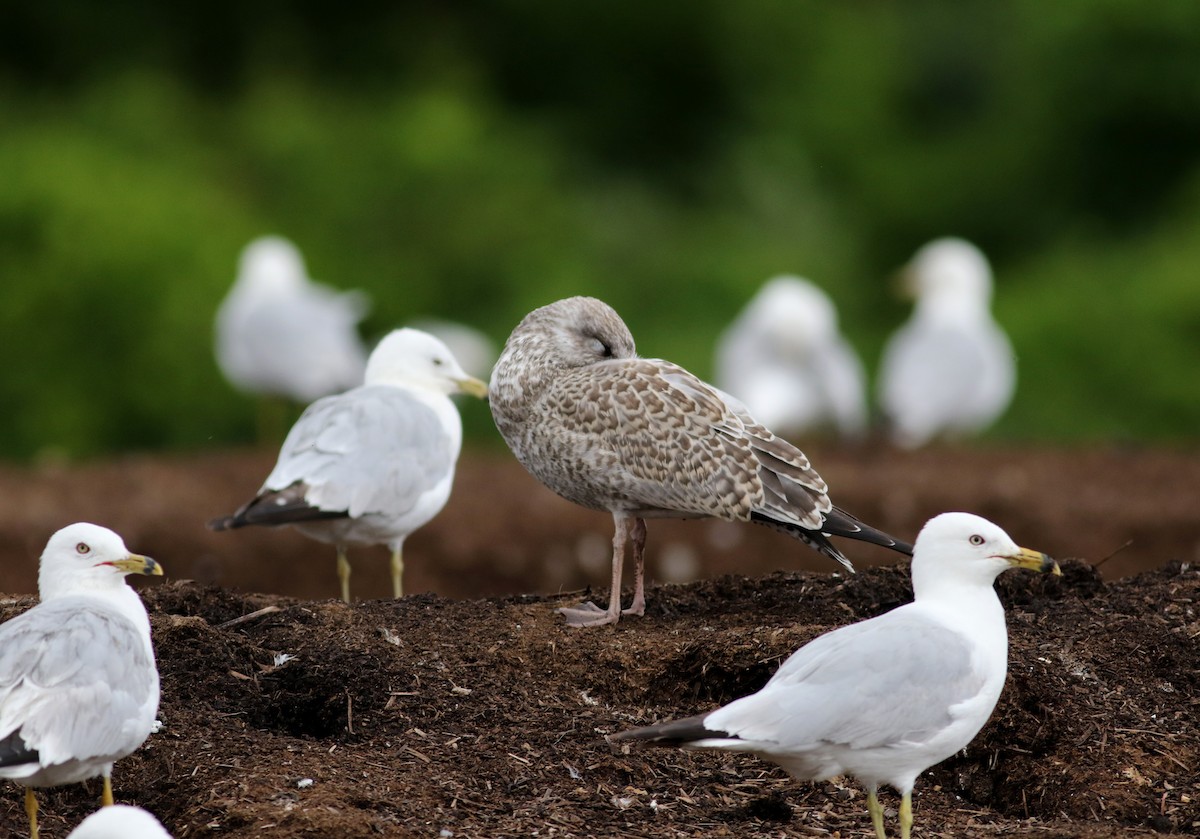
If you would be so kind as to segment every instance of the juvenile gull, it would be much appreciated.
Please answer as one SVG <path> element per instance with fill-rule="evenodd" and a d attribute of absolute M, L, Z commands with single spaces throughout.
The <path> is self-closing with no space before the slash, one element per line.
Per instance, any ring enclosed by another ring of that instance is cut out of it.
<path fill-rule="evenodd" d="M 442 342 L 423 332 L 408 328 L 393 331 L 380 342 L 368 360 L 364 384 L 343 394 L 322 398 L 306 408 L 285 439 L 277 463 L 256 496 L 232 515 L 209 522 L 214 531 L 253 525 L 290 525 L 311 538 L 335 545 L 342 600 L 349 602 L 350 567 L 345 552 L 349 544 L 387 544 L 390 550 L 394 597 L 402 597 L 402 545 L 407 536 L 433 518 L 444 506 L 450 493 L 462 438 L 461 417 L 448 395 L 460 392 L 484 398 L 488 386 L 465 373 Z"/>
<path fill-rule="evenodd" d="M 173 839 L 158 819 L 148 812 L 137 807 L 117 804 L 91 814 L 68 835 L 67 839 Z"/>
<path fill-rule="evenodd" d="M 916 295 L 916 306 L 910 319 L 889 339 L 882 356 L 878 396 L 893 442 L 905 448 L 918 448 L 941 436 L 959 436 L 979 432 L 994 422 L 1008 406 L 1014 394 L 1016 377 L 1014 353 L 1007 337 L 991 316 L 992 273 L 985 256 L 973 245 L 961 239 L 945 238 L 929 243 L 918 252 L 904 273 L 907 289 Z"/>
<path fill-rule="evenodd" d="M 159 682 L 146 610 L 137 593 L 124 582 L 128 573 L 160 575 L 163 569 L 152 559 L 130 553 L 119 536 L 106 528 L 79 522 L 59 530 L 50 538 L 39 564 L 39 605 L 0 625 L 0 775 L 26 787 L 25 804 L 33 839 L 37 838 L 37 802 L 33 789 L 79 782 L 97 776 L 103 776 L 102 804 L 113 804 L 110 776 L 114 762 L 135 751 L 152 732 L 159 701 Z"/>
<path fill-rule="evenodd" d="M 689 748 L 749 752 L 778 764 L 799 780 L 823 780 L 842 774 L 854 775 L 868 790 L 868 808 L 878 839 L 886 837 L 876 789 L 886 783 L 901 793 L 900 836 L 908 839 L 912 823 L 911 794 L 917 775 L 968 745 L 988 720 L 1001 694 L 1007 667 L 1007 633 L 1003 609 L 992 585 L 999 574 L 1012 567 L 1060 573 L 1057 564 L 1041 553 L 1018 547 L 1002 529 L 985 519 L 965 513 L 945 513 L 930 520 L 918 536 L 911 566 L 914 600 L 883 615 L 826 633 L 793 653 L 761 690 L 709 713 L 619 733 L 612 740 L 646 740 Z"/>
<path fill-rule="evenodd" d="M 782 434 L 802 434 L 829 429 L 848 439 L 863 435 L 867 425 L 865 374 L 860 359 L 839 331 L 837 312 L 832 301 L 816 284 L 802 278 L 784 275 L 768 280 L 718 339 L 715 356 L 716 384 L 741 401 L 762 424 Z"/>
<path fill-rule="evenodd" d="M 356 328 L 368 310 L 367 299 L 361 292 L 340 292 L 310 280 L 301 254 L 292 242 L 276 235 L 255 239 L 242 251 L 236 281 L 218 309 L 215 322 L 215 352 L 218 365 L 229 382 L 245 393 L 285 397 L 302 404 L 361 384 L 366 354 Z"/>
<path fill-rule="evenodd" d="M 586 507 L 611 512 L 615 522 L 610 599 L 607 612 L 590 603 L 560 611 L 575 626 L 602 625 L 619 621 L 621 572 L 626 545 L 631 546 L 635 565 L 635 594 L 627 614 L 644 614 L 643 553 L 646 517 L 707 517 L 757 522 L 788 533 L 852 570 L 851 564 L 829 540 L 830 535 L 846 536 L 911 554 L 911 547 L 860 522 L 831 503 L 826 485 L 801 451 L 756 422 L 742 404 L 669 361 L 637 358 L 630 332 L 612 307 L 594 298 L 572 297 L 533 311 L 514 329 L 492 373 L 489 396 L 494 422 L 519 461 L 539 480 L 564 498 Z"/>

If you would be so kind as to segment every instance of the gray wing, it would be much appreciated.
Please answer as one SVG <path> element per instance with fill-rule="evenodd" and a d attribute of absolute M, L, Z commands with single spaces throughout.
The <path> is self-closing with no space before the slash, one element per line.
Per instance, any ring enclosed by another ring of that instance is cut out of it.
<path fill-rule="evenodd" d="M 911 436 L 918 445 L 957 423 L 964 409 L 970 410 L 986 362 L 984 345 L 971 334 L 962 330 L 913 322 L 896 333 L 886 346 L 882 362 L 879 399 L 883 410 L 902 435 Z"/>
<path fill-rule="evenodd" d="M 851 346 L 839 336 L 816 353 L 812 361 L 812 377 L 819 385 L 829 410 L 829 414 L 839 433 L 845 436 L 857 436 L 865 432 L 867 424 L 865 374 L 861 361 Z"/>
<path fill-rule="evenodd" d="M 364 296 L 356 292 L 338 293 L 322 286 L 308 285 L 288 296 L 269 300 L 233 296 L 226 298 L 217 314 L 217 355 L 227 373 L 232 375 L 240 386 L 280 393 L 301 401 L 307 401 L 361 384 L 366 361 L 366 352 L 357 333 L 357 323 L 365 314 L 367 307 Z"/>
<path fill-rule="evenodd" d="M 703 720 L 706 729 L 723 731 L 744 740 L 770 743 L 797 749 L 828 743 L 864 748 L 923 741 L 952 722 L 951 708 L 977 694 L 986 680 L 971 667 L 971 649 L 962 636 L 939 623 L 900 610 L 825 634 L 794 653 L 762 690 L 711 713 Z"/>
<path fill-rule="evenodd" d="M 343 512 L 355 518 L 367 512 L 395 516 L 411 508 L 422 495 L 439 484 L 453 471 L 455 456 L 451 449 L 451 438 L 433 410 L 405 390 L 391 386 L 364 386 L 340 395 L 319 400 L 308 407 L 286 437 L 277 464 L 263 485 L 263 493 L 280 491 L 301 483 L 305 488 L 303 502 L 320 511 Z"/>
<path fill-rule="evenodd" d="M 719 388 L 732 394 L 741 396 L 743 382 L 752 377 L 764 366 L 773 366 L 774 362 L 772 355 L 763 349 L 763 344 L 747 326 L 744 316 L 739 318 L 724 331 L 717 341 L 714 356 L 714 380 Z"/>
<path fill-rule="evenodd" d="M 132 752 L 149 731 L 138 734 L 137 725 L 158 693 L 158 673 L 135 624 L 115 610 L 96 605 L 94 598 L 66 597 L 40 604 L 0 626 L 0 739 L 16 752 L 22 747 L 37 753 L 33 758 L 46 766 L 74 758 L 87 758 Z"/>

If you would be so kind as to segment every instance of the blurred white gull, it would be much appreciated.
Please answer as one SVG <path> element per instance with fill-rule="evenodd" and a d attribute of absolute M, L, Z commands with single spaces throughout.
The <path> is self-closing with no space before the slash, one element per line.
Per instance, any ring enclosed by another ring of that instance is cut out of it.
<path fill-rule="evenodd" d="M 986 257 L 973 245 L 957 237 L 933 241 L 919 250 L 903 276 L 910 291 L 916 295 L 916 306 L 910 319 L 890 338 L 883 352 L 878 388 L 879 404 L 888 422 L 891 441 L 905 448 L 918 448 L 939 437 L 957 437 L 979 432 L 993 423 L 1009 405 L 1015 390 L 1016 377 L 1014 352 L 1007 337 L 991 316 L 992 273 Z"/>
<path fill-rule="evenodd" d="M 391 567 L 394 597 L 402 597 L 402 548 L 405 538 L 440 512 L 449 498 L 462 439 L 461 417 L 448 395 L 460 392 L 483 398 L 488 386 L 465 373 L 443 343 L 427 333 L 407 328 L 393 331 L 382 340 L 369 357 L 363 386 L 313 402 L 302 414 L 284 440 L 276 465 L 255 497 L 231 515 L 208 523 L 216 531 L 252 525 L 291 525 L 310 538 L 335 545 L 342 600 L 349 602 L 350 567 L 346 554 L 348 544 L 387 544 L 392 552 Z"/>
<path fill-rule="evenodd" d="M 929 520 L 916 539 L 911 567 L 914 600 L 887 613 L 821 635 L 791 655 L 761 690 L 708 713 L 615 734 L 612 740 L 646 740 L 689 748 L 749 752 L 778 764 L 799 780 L 822 780 L 846 773 L 855 777 L 868 789 L 868 808 L 878 839 L 885 837 L 877 787 L 888 784 L 903 796 L 899 812 L 901 837 L 909 837 L 912 823 L 911 794 L 917 775 L 967 746 L 988 720 L 1001 694 L 1007 671 L 1007 631 L 1003 609 L 992 584 L 1009 567 L 1060 573 L 1057 564 L 1041 553 L 1018 547 L 999 526 L 967 513 L 946 513 Z"/>
<path fill-rule="evenodd" d="M 155 816 L 144 810 L 137 807 L 117 804 L 109 807 L 105 807 L 89 816 L 68 835 L 67 839 L 173 839 Z"/>
<path fill-rule="evenodd" d="M 33 839 L 37 838 L 37 801 L 32 789 L 74 783 L 103 776 L 102 804 L 113 804 L 110 776 L 113 763 L 138 749 L 152 731 L 159 703 L 159 679 L 151 643 L 149 618 L 139 595 L 124 582 L 127 574 L 161 575 L 162 569 L 154 560 L 130 553 L 117 533 L 94 524 L 77 523 L 57 531 L 49 540 L 38 568 L 40 604 L 0 625 L 0 775 L 26 787 L 25 804 Z"/>
<path fill-rule="evenodd" d="M 340 292 L 309 280 L 301 252 L 288 240 L 274 235 L 255 239 L 242 251 L 236 282 L 218 308 L 215 323 L 215 354 L 219 367 L 229 382 L 241 391 L 258 395 L 281 396 L 302 404 L 361 384 L 367 355 L 356 328 L 368 310 L 367 298 L 360 292 Z"/>
<path fill-rule="evenodd" d="M 809 280 L 787 275 L 769 279 L 722 335 L 716 349 L 716 384 L 741 401 L 760 422 L 786 436 L 833 428 L 842 437 L 859 437 L 866 429 L 867 415 L 864 367 L 855 352 L 839 333 L 837 311 L 828 296 Z"/>

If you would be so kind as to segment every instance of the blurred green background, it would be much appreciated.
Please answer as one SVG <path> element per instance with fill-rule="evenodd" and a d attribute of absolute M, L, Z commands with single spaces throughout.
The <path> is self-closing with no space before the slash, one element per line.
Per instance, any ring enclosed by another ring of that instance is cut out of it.
<path fill-rule="evenodd" d="M 0 373 L 0 456 L 21 460 L 50 452 L 74 458 L 130 449 L 194 449 L 251 441 L 256 407 L 221 379 L 212 357 L 212 318 L 247 240 L 269 232 L 293 238 L 319 281 L 367 291 L 375 303 L 365 331 L 370 338 L 418 315 L 438 315 L 477 325 L 500 343 L 525 311 L 571 293 L 600 295 L 626 317 L 644 355 L 668 357 L 709 376 L 714 338 L 764 279 L 777 272 L 798 272 L 821 284 L 840 306 L 844 330 L 873 370 L 886 335 L 908 315 L 907 304 L 891 296 L 888 276 L 926 240 L 949 233 L 970 238 L 989 254 L 997 273 L 995 312 L 1019 352 L 1019 394 L 992 439 L 1194 442 L 1200 416 L 1200 3 L 1127 0 L 900 3 L 712 2 L 708 0 L 408 2 L 384 11 L 314 1 L 190 4 L 51 0 L 6 6 L 0 17 L 0 328 L 7 352 Z M 483 405 L 467 406 L 468 429 L 478 440 L 496 440 Z"/>

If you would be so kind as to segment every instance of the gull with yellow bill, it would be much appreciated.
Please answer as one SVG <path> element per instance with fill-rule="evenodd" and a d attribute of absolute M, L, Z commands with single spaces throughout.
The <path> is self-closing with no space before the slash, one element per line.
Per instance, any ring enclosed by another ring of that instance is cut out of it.
<path fill-rule="evenodd" d="M 748 752 L 776 763 L 800 780 L 822 780 L 847 773 L 866 786 L 868 808 L 878 839 L 884 839 L 883 812 L 876 791 L 887 783 L 900 793 L 900 837 L 909 838 L 912 822 L 911 794 L 918 775 L 967 746 L 992 715 L 1006 678 L 1008 637 L 1003 609 L 992 585 L 1010 567 L 1061 574 L 1057 564 L 1042 553 L 1018 547 L 999 526 L 969 513 L 945 513 L 930 520 L 918 535 L 911 564 L 914 601 L 882 615 L 820 635 L 790 656 L 761 690 L 708 713 L 615 734 L 613 740 L 645 740 L 688 748 Z"/>
<path fill-rule="evenodd" d="M 31 838 L 37 839 L 37 801 L 33 789 L 75 783 L 99 776 L 103 778 L 102 804 L 113 804 L 110 776 L 114 762 L 138 749 L 154 729 L 160 691 L 147 612 L 138 594 L 124 581 L 127 574 L 162 575 L 162 568 L 152 559 L 130 553 L 120 536 L 105 527 L 77 522 L 52 535 L 39 562 L 39 604 L 0 626 L 0 775 L 24 786 Z"/>

